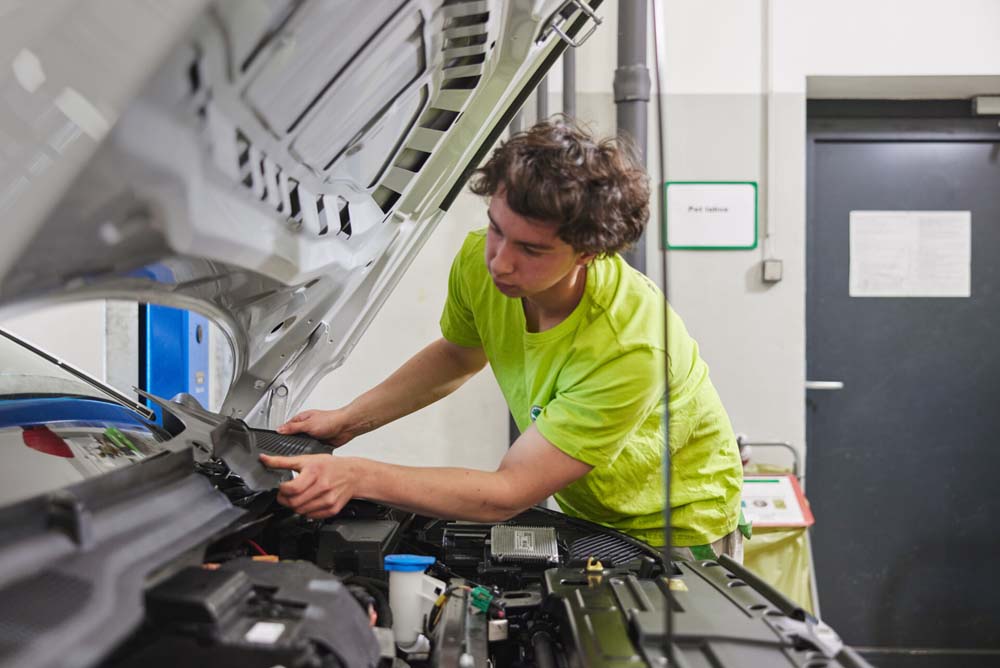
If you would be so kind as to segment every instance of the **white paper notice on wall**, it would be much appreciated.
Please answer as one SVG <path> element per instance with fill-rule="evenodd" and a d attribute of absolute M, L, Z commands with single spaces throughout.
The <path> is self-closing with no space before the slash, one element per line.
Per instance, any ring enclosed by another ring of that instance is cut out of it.
<path fill-rule="evenodd" d="M 666 236 L 668 248 L 675 249 L 728 250 L 745 250 L 755 248 L 757 241 L 757 209 L 756 182 L 668 182 L 665 186 L 667 215 L 666 220 Z"/>
<path fill-rule="evenodd" d="M 850 211 L 850 266 L 849 293 L 851 297 L 971 297 L 971 211 Z"/>

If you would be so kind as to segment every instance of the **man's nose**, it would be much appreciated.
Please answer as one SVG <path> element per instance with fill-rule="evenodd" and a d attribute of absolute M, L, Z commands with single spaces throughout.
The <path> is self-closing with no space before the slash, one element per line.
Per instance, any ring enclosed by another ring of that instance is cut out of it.
<path fill-rule="evenodd" d="M 507 243 L 501 241 L 496 248 L 490 263 L 490 267 L 495 275 L 501 276 L 510 274 L 514 268 L 514 263 L 512 253 Z"/>

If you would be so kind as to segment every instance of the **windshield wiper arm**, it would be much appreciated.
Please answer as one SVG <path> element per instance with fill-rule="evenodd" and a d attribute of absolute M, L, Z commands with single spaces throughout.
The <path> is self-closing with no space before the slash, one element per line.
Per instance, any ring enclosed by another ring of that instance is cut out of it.
<path fill-rule="evenodd" d="M 155 414 L 153 410 L 109 386 L 67 363 L 24 341 L 0 328 L 0 334 L 27 349 L 74 376 L 88 385 L 98 390 L 103 394 L 108 396 L 116 403 L 137 412 L 146 419 L 151 421 L 155 419 Z"/>

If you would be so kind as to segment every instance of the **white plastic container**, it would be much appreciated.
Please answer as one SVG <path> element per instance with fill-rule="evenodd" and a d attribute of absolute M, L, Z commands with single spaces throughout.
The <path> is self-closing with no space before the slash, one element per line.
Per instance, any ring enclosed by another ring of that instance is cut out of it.
<path fill-rule="evenodd" d="M 434 557 L 415 555 L 398 554 L 385 556 L 384 567 L 389 573 L 389 601 L 393 618 L 393 631 L 396 643 L 402 646 L 412 645 L 423 631 L 425 617 L 430 611 L 434 602 L 446 586 L 444 582 L 425 574 L 426 568 L 435 562 Z"/>

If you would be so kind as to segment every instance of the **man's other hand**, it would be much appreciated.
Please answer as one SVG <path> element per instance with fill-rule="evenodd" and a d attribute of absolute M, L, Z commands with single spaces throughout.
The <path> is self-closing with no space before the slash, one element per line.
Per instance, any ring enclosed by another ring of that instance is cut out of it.
<path fill-rule="evenodd" d="M 260 455 L 261 463 L 270 468 L 298 471 L 298 476 L 280 485 L 277 501 L 298 513 L 312 519 L 320 519 L 336 515 L 353 496 L 359 477 L 357 459 L 327 455 L 306 455 L 294 457 L 284 457 Z"/>
<path fill-rule="evenodd" d="M 294 416 L 275 430 L 280 434 L 294 434 L 303 433 L 330 444 L 334 447 L 342 446 L 351 440 L 356 434 L 349 429 L 348 417 L 343 409 L 336 409 L 332 410 L 306 410 Z"/>

